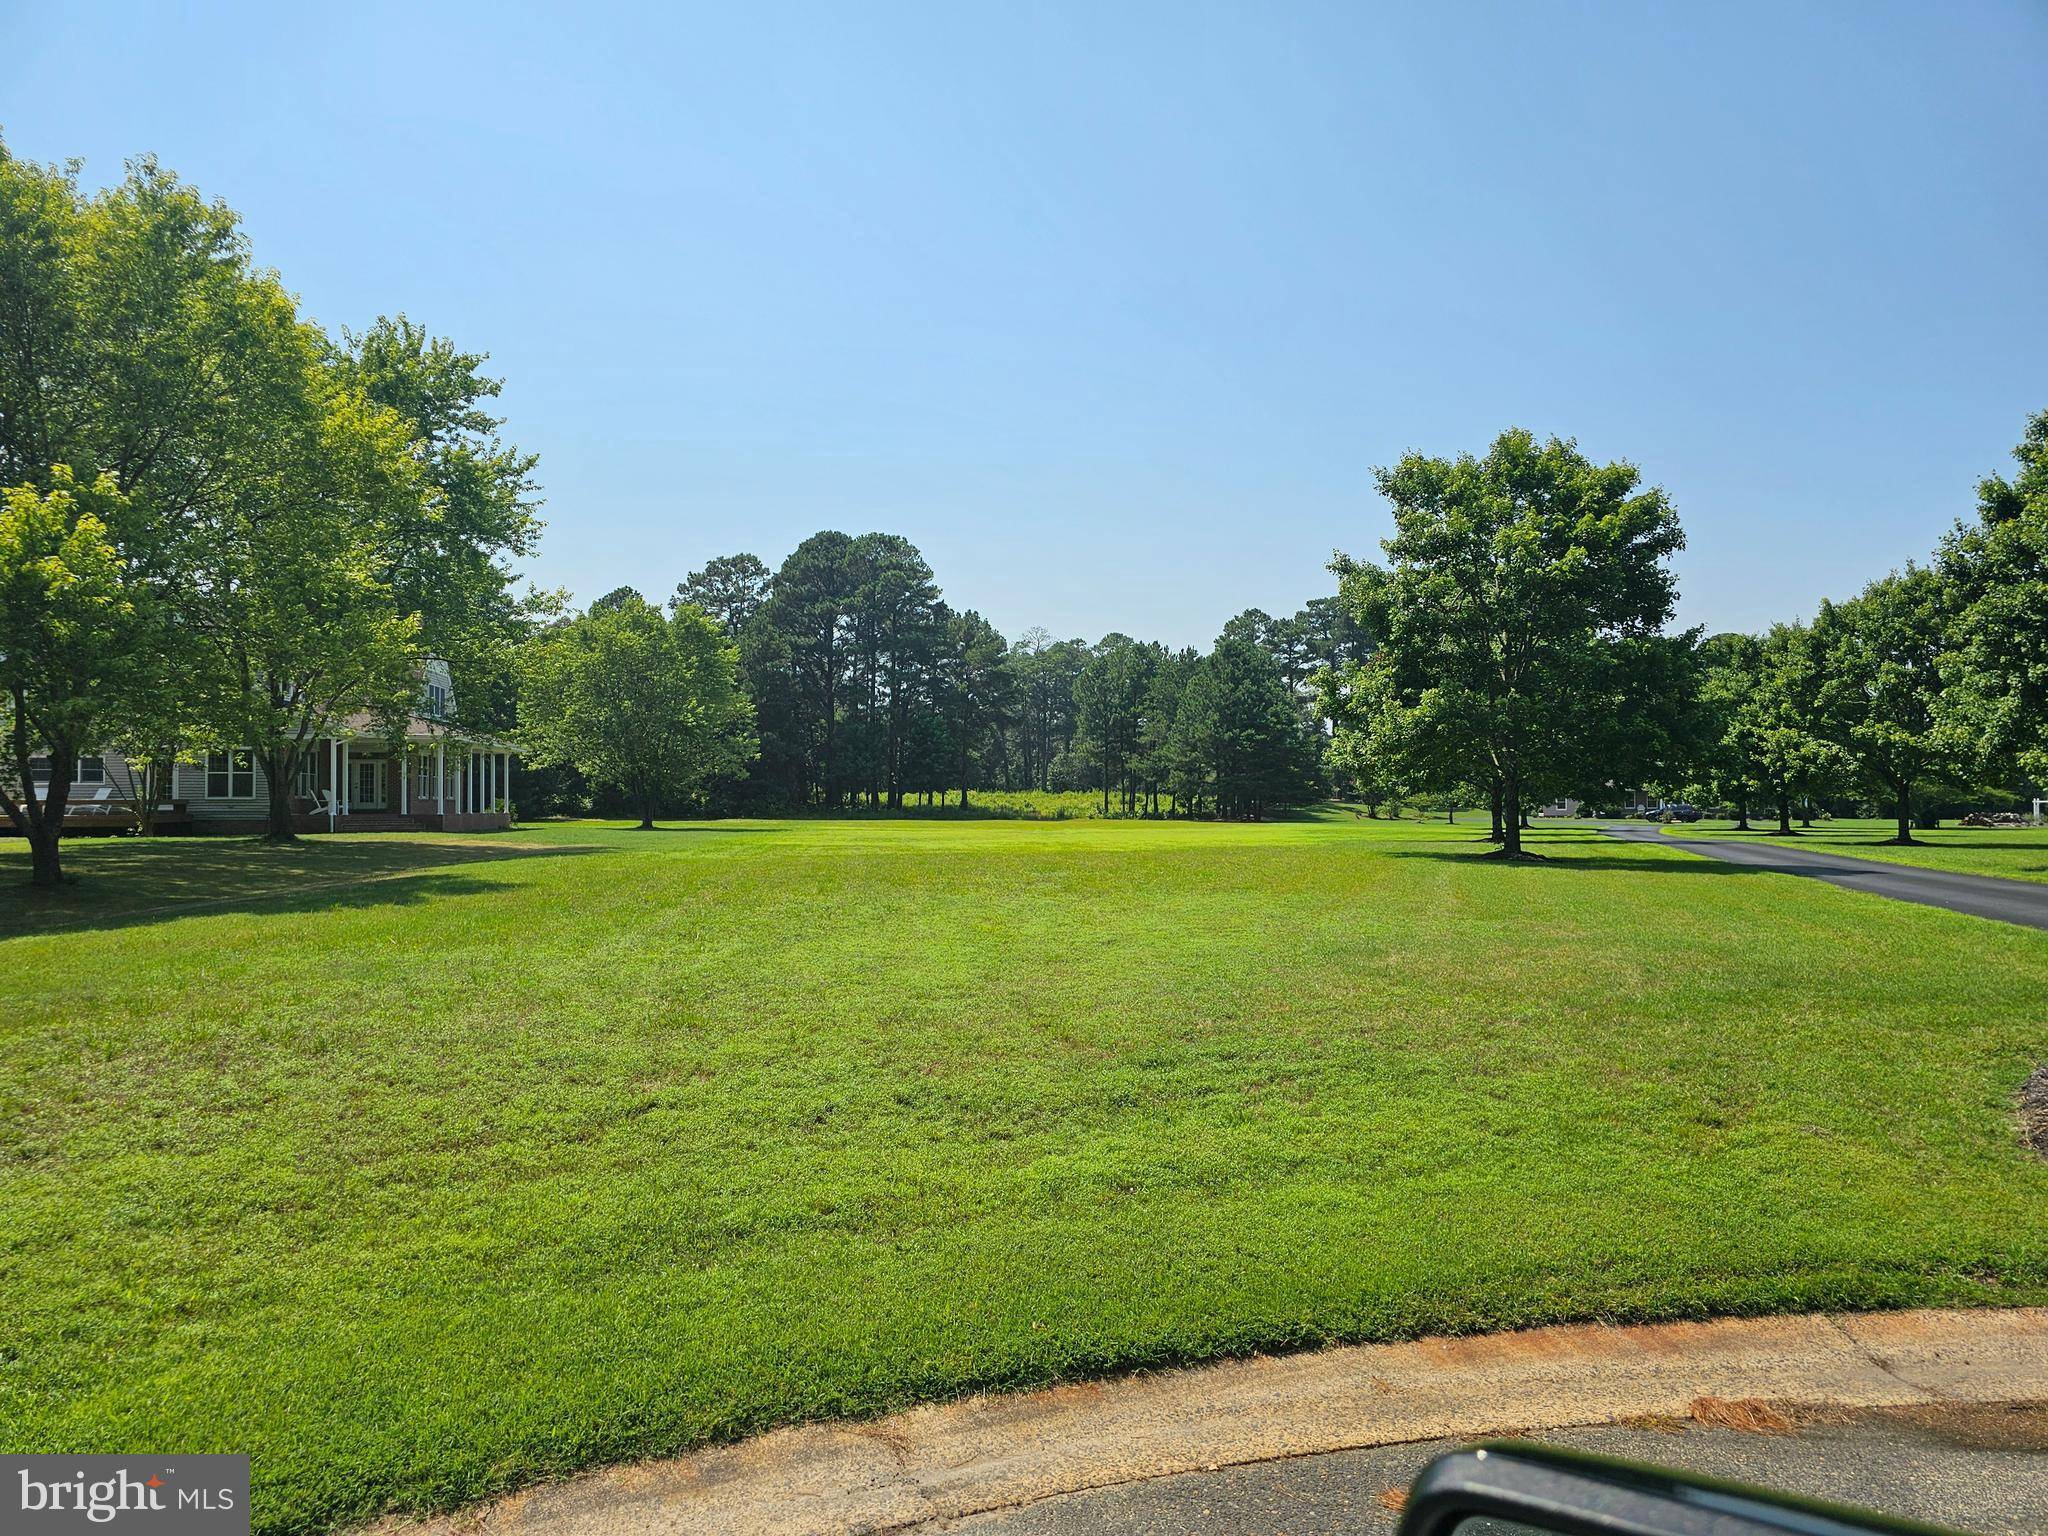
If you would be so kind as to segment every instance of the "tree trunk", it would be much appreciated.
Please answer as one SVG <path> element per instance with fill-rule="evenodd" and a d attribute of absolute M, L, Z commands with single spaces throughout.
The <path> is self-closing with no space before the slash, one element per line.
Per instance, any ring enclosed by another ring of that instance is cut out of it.
<path fill-rule="evenodd" d="M 297 763 L 287 761 L 287 754 L 276 751 L 266 751 L 256 755 L 256 760 L 261 763 L 267 779 L 267 810 L 265 840 L 272 843 L 291 843 L 297 841 L 291 802 L 291 781 Z"/>
<path fill-rule="evenodd" d="M 1503 826 L 1503 794 L 1501 780 L 1496 776 L 1491 785 L 1490 796 L 1491 829 L 1490 840 L 1497 843 L 1505 842 Z"/>
<path fill-rule="evenodd" d="M 1737 817 L 1737 830 L 1747 831 L 1752 830 L 1748 816 L 1748 803 L 1745 795 L 1738 795 L 1736 799 Z"/>
<path fill-rule="evenodd" d="M 273 789 L 269 797 L 265 837 L 266 841 L 277 843 L 291 843 L 297 840 L 289 794 Z"/>
<path fill-rule="evenodd" d="M 26 825 L 22 827 L 31 849 L 31 886 L 53 889 L 62 883 L 61 844 L 65 812 L 68 802 L 74 756 L 68 753 L 60 755 L 59 745 L 53 744 L 50 752 L 51 774 L 40 808 L 35 803 L 32 782 L 22 808 Z"/>
<path fill-rule="evenodd" d="M 165 760 L 158 754 L 143 764 L 139 780 L 130 786 L 136 790 L 135 807 L 138 836 L 153 837 L 157 829 L 157 808 L 164 797 L 158 790 L 158 762 Z M 131 764 L 130 773 L 133 780 L 134 770 Z"/>
<path fill-rule="evenodd" d="M 1898 845 L 1910 845 L 1916 841 L 1912 836 L 1912 817 L 1910 784 L 1895 785 L 1896 795 L 1896 808 L 1897 836 L 1891 841 Z"/>
<path fill-rule="evenodd" d="M 10 744 L 13 774 L 22 794 L 19 803 L 1 789 L 8 816 L 29 843 L 31 851 L 31 886 L 52 889 L 62 882 L 60 844 L 76 754 L 68 741 L 49 742 L 50 777 L 46 782 L 44 795 L 38 801 L 31 766 L 31 747 L 24 690 L 18 686 L 12 689 L 13 718 Z"/>
<path fill-rule="evenodd" d="M 1778 825 L 1775 835 L 1788 836 L 1795 835 L 1791 822 L 1790 795 L 1781 792 L 1777 797 L 1778 811 Z"/>
<path fill-rule="evenodd" d="M 1523 854 L 1521 835 L 1521 796 L 1518 774 L 1511 769 L 1502 776 L 1503 815 L 1502 822 L 1503 845 L 1499 852 L 1508 858 L 1520 858 Z"/>
<path fill-rule="evenodd" d="M 28 833 L 31 855 L 31 886 L 43 888 L 56 888 L 63 880 L 60 851 L 61 821 L 60 817 L 45 819 L 42 825 L 34 828 Z"/>

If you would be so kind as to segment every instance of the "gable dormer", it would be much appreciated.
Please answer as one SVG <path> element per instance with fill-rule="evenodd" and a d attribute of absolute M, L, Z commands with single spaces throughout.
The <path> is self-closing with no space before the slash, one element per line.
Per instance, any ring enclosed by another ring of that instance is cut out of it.
<path fill-rule="evenodd" d="M 452 721 L 457 710 L 450 669 L 445 661 L 429 659 L 423 669 L 423 687 L 420 713 L 428 719 L 439 721 Z"/>

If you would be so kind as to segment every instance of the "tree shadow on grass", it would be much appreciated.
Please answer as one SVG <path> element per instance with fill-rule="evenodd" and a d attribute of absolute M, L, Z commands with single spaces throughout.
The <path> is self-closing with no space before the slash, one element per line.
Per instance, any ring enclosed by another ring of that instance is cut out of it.
<path fill-rule="evenodd" d="M 68 878 L 56 891 L 37 890 L 26 883 L 26 848 L 0 846 L 0 940 L 34 935 L 119 929 L 225 912 L 278 912 L 417 903 L 430 897 L 497 890 L 498 883 L 454 874 L 465 868 L 605 852 L 598 845 L 516 845 L 479 841 L 427 841 L 401 837 L 342 841 L 312 839 L 277 847 L 252 838 L 128 838 L 67 842 L 64 854 Z"/>
<path fill-rule="evenodd" d="M 731 827 L 710 825 L 666 826 L 658 824 L 650 828 L 635 826 L 617 829 L 626 833 L 642 835 L 651 833 L 674 834 L 704 834 L 727 835 L 779 833 L 785 829 L 780 827 L 764 826 Z"/>
<path fill-rule="evenodd" d="M 1379 856 L 1400 859 L 1426 859 L 1484 867 L 1526 868 L 1565 871 L 1624 871 L 1657 873 L 1732 874 L 1773 873 L 1812 874 L 1809 869 L 1759 864 L 1738 864 L 1695 856 L 1681 860 L 1670 860 L 1618 857 L 1606 854 L 1518 860 L 1506 860 L 1490 857 L 1487 853 L 1466 849 L 1385 849 Z M 1545 840 L 1550 847 L 1558 840 Z M 1536 844 L 1539 851 L 1545 844 Z"/>

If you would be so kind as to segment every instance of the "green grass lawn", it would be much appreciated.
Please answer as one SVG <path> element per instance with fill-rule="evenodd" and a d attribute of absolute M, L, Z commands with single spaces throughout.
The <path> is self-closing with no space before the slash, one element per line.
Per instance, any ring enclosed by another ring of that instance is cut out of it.
<path fill-rule="evenodd" d="M 1951 871 L 2048 881 L 2048 828 L 1967 828 L 1951 825 L 1915 831 L 1916 847 L 1883 846 L 1897 831 L 1893 820 L 1841 819 L 1815 822 L 1811 828 L 1798 828 L 1797 844 L 1814 850 Z M 1738 833 L 1732 821 L 1704 821 L 1690 825 L 1674 825 L 1665 829 L 1675 836 L 1724 837 L 1773 842 L 1785 840 L 1768 835 L 1776 824 L 1774 815 L 1752 818 L 1752 830 Z"/>
<path fill-rule="evenodd" d="M 393 1508 L 434 1508 L 599 1461 L 673 1451 L 793 1420 L 1219 1354 L 1579 1318 L 1637 1319 L 1800 1308 L 2048 1302 L 2048 1169 L 2017 1145 L 2013 1095 L 2048 1047 L 2048 935 L 1559 828 L 1532 834 L 1549 863 L 1483 864 L 1469 826 L 1363 823 L 1346 814 L 1266 825 L 989 821 L 721 823 L 641 834 L 588 823 L 466 838 L 321 838 L 291 852 L 205 841 L 74 843 L 78 887 L 46 913 L 13 884 L 0 896 L 0 1445 L 39 1449 L 250 1450 L 261 1532 L 314 1530 Z M 21 848 L 0 843 L 0 878 L 20 875 Z"/>

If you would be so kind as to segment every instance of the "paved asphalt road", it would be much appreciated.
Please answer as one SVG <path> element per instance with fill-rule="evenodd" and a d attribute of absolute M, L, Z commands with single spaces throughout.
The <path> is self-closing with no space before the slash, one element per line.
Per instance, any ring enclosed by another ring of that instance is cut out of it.
<path fill-rule="evenodd" d="M 1627 841 L 1652 843 L 1758 870 L 1810 876 L 1842 887 L 2036 928 L 2048 928 L 2048 883 L 1955 873 L 1813 851 L 1792 842 L 1761 843 L 1736 840 L 1699 840 L 1667 835 L 1650 826 L 1606 826 L 1606 834 Z"/>
<path fill-rule="evenodd" d="M 1603 1426 L 1545 1432 L 1539 1438 L 1549 1443 L 1674 1467 L 1932 1522 L 1983 1536 L 2034 1536 L 2048 1530 L 2048 1408 L 1943 1406 L 1835 1414 L 1786 1434 L 1762 1434 L 1684 1424 L 1644 1427 Z M 919 1529 L 949 1536 L 1386 1536 L 1399 1518 L 1390 1505 L 1425 1463 L 1455 1443 L 1439 1441 L 1332 1453 L 1123 1485 Z"/>

